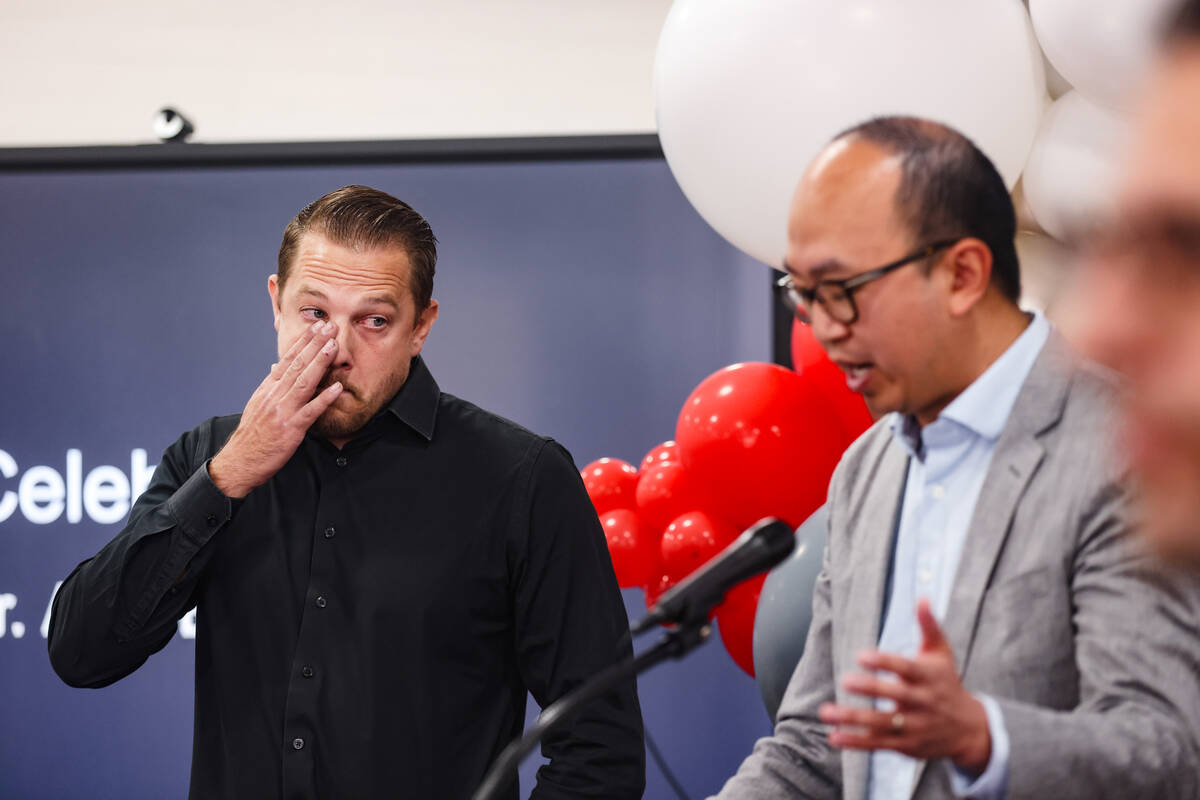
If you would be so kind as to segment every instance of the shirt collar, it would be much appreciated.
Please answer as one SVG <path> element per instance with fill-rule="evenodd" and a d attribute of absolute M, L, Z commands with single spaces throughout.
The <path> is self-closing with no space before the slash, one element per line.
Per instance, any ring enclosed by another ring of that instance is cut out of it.
<path fill-rule="evenodd" d="M 923 462 L 925 455 L 925 451 L 919 424 L 914 416 L 897 413 L 892 413 L 889 425 L 892 433 L 911 457 Z"/>
<path fill-rule="evenodd" d="M 440 389 L 422 358 L 418 356 L 412 359 L 409 374 L 403 386 L 386 406 L 386 410 L 421 436 L 427 441 L 432 440 L 440 397 Z"/>
<path fill-rule="evenodd" d="M 1051 332 L 1051 326 L 1042 314 L 1034 311 L 1030 323 L 1015 341 L 978 377 L 945 407 L 933 424 L 943 420 L 949 420 L 984 438 L 995 441 L 1004 428 L 1021 388 Z M 924 453 L 920 426 L 912 416 L 895 414 L 890 424 L 892 432 L 911 455 L 923 459 Z"/>

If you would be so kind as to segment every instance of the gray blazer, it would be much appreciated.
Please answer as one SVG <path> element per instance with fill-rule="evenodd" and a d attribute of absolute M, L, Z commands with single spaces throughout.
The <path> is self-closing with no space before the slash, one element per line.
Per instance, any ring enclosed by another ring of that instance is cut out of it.
<path fill-rule="evenodd" d="M 1131 512 L 1106 440 L 1114 429 L 1109 381 L 1074 359 L 1061 337 L 1052 334 L 1026 381 L 997 444 L 972 520 L 943 625 L 966 688 L 997 699 L 1011 741 L 1009 798 L 1160 800 L 1200 797 L 1200 636 L 1195 587 L 1182 578 L 1161 578 L 1130 536 Z M 836 685 L 842 674 L 856 670 L 855 655 L 878 641 L 890 555 L 907 468 L 906 454 L 882 420 L 848 449 L 832 479 L 829 495 L 829 542 L 814 593 L 813 617 L 804 652 L 781 705 L 774 736 L 762 739 L 718 797 L 724 799 L 867 797 L 868 753 L 831 749 L 816 712 L 823 702 L 868 705 Z M 953 798 L 945 764 L 920 764 L 912 798 Z"/>

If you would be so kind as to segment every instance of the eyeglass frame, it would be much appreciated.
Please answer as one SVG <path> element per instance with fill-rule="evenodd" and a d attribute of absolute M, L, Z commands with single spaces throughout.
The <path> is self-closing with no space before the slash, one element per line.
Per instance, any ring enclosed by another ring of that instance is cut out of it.
<path fill-rule="evenodd" d="M 784 303 L 802 324 L 811 325 L 812 319 L 804 304 L 811 308 L 815 303 L 819 303 L 830 318 L 843 325 L 851 325 L 859 320 L 859 311 L 854 299 L 854 292 L 863 286 L 874 281 L 899 268 L 930 257 L 962 240 L 962 236 L 954 239 L 940 240 L 927 245 L 921 249 L 892 262 L 845 279 L 819 281 L 810 289 L 802 289 L 794 285 L 792 274 L 785 274 L 775 282 L 774 287 Z M 837 319 L 818 295 L 822 286 L 835 286 L 844 293 L 852 314 L 848 320 Z M 799 296 L 799 303 L 793 293 Z"/>

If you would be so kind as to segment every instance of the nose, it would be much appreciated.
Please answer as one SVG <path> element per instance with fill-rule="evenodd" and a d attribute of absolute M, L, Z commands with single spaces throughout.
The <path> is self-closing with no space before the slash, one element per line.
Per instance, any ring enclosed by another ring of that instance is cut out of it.
<path fill-rule="evenodd" d="M 330 368 L 334 370 L 347 368 L 352 365 L 353 356 L 352 329 L 351 325 L 344 321 L 340 323 L 333 323 L 335 327 L 333 338 L 339 345 Z"/>
<path fill-rule="evenodd" d="M 845 338 L 850 332 L 850 325 L 838 321 L 829 314 L 821 302 L 814 302 L 809 310 L 810 324 L 814 336 L 823 347 L 828 349 L 827 345 Z"/>

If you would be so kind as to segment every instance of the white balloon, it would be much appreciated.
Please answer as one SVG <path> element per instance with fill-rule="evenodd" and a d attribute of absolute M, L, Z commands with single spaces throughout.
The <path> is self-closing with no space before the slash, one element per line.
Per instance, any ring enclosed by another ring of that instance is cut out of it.
<path fill-rule="evenodd" d="M 1071 91 L 1055 102 L 1045 114 L 1025 169 L 1022 184 L 1025 202 L 1040 227 L 1056 238 L 1062 239 L 1074 225 L 1105 213 L 1112 202 L 1119 156 L 1128 133 L 1128 122 L 1122 115 L 1093 103 L 1076 91 Z"/>
<path fill-rule="evenodd" d="M 1073 88 L 1069 81 L 1067 81 L 1048 59 L 1044 57 L 1044 67 L 1046 75 L 1046 81 L 1048 93 L 1050 98 L 1055 100 L 1067 93 Z"/>
<path fill-rule="evenodd" d="M 1157 30 L 1168 14 L 1179 4 L 1179 0 L 1029 0 L 1029 10 L 1038 39 L 1048 59 L 1067 81 L 1090 100 L 1114 108 L 1128 107 L 1153 60 Z"/>
<path fill-rule="evenodd" d="M 1021 0 L 742 0 L 676 0 L 665 22 L 656 54 L 654 82 L 659 134 L 668 163 L 686 196 L 710 225 L 742 251 L 778 267 L 785 251 L 787 210 L 793 189 L 805 168 L 830 138 L 851 125 L 884 114 L 911 114 L 947 123 L 971 137 L 992 160 L 1011 188 L 1021 174 L 1046 100 L 1042 57 Z"/>
<path fill-rule="evenodd" d="M 1053 322 L 1057 322 L 1058 307 L 1064 294 L 1072 263 L 1071 255 L 1062 243 L 1045 234 L 1021 230 L 1016 236 L 1015 243 L 1020 265 L 1022 290 L 1020 304 L 1022 308 L 1043 311 Z"/>

